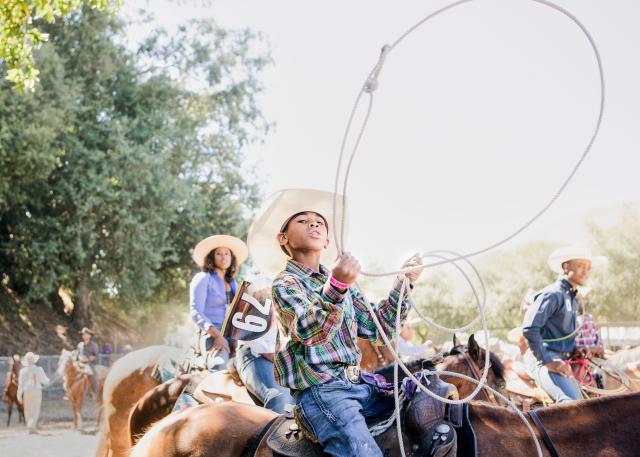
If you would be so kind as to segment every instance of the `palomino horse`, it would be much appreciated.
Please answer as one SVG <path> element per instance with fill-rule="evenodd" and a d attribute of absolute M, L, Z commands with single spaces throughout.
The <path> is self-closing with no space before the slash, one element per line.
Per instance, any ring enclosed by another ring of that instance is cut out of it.
<path fill-rule="evenodd" d="M 607 359 L 606 363 L 623 372 L 625 377 L 624 383 L 628 390 L 634 392 L 640 391 L 640 346 L 636 346 L 635 348 L 627 349 L 616 352 Z M 610 377 L 605 375 L 604 377 L 605 387 L 613 388 L 613 387 L 620 382 L 618 380 L 610 379 Z"/>
<path fill-rule="evenodd" d="M 167 359 L 179 360 L 185 351 L 174 347 L 157 345 L 132 351 L 116 361 L 111 368 L 104 383 L 102 398 L 102 419 L 100 423 L 99 440 L 96 457 L 121 457 L 128 456 L 131 451 L 128 427 L 128 422 L 130 411 L 139 399 L 148 391 L 161 384 L 153 375 L 158 364 Z"/>
<path fill-rule="evenodd" d="M 214 405 L 201 405 L 170 416 L 156 423 L 134 447 L 130 457 L 175 457 L 187 455 L 197 455 L 201 457 L 238 457 L 248 455 L 248 450 L 253 448 L 264 427 L 274 418 L 276 414 L 262 408 L 230 402 Z M 640 408 L 640 392 L 579 401 L 536 410 L 543 425 L 559 454 L 564 457 L 600 456 L 605 457 L 634 457 L 638 455 L 637 438 L 640 434 L 640 423 L 637 419 L 637 412 Z M 469 407 L 469 417 L 477 437 L 478 455 L 484 457 L 527 457 L 536 455 L 534 442 L 527 428 L 513 410 L 480 402 L 472 402 Z M 545 450 L 539 431 L 532 424 L 540 445 Z M 256 454 L 256 457 L 271 457 L 272 454 Z M 397 456 L 397 450 L 392 450 L 390 456 Z M 426 394 L 418 392 L 414 398 Z M 458 441 L 459 450 L 462 443 Z"/>
<path fill-rule="evenodd" d="M 84 400 L 85 391 L 89 388 L 89 379 L 85 372 L 74 359 L 75 351 L 70 351 L 62 349 L 57 371 L 57 375 L 63 378 L 64 388 L 72 408 L 73 414 L 73 430 L 82 429 L 82 408 Z M 101 411 L 102 401 L 101 399 L 102 387 L 107 374 L 108 368 L 101 365 L 96 365 L 94 374 L 98 388 L 97 400 L 99 411 Z"/>
<path fill-rule="evenodd" d="M 190 379 L 190 375 L 182 375 L 174 380 L 157 387 L 147 393 L 141 398 L 133 409 L 129 421 L 129 432 L 132 444 L 136 442 L 154 422 L 161 419 L 170 413 L 178 397 Z M 443 358 L 437 367 L 441 370 L 460 373 L 475 379 L 480 379 L 485 355 L 484 349 L 480 348 L 471 336 L 468 346 L 457 346 L 451 353 Z M 491 366 L 487 379 L 487 384 L 504 395 L 505 390 L 504 368 L 499 360 L 494 354 L 490 353 Z M 455 385 L 461 398 L 468 396 L 475 389 L 476 384 L 460 378 L 451 376 L 443 377 L 444 381 Z M 423 368 L 434 368 L 430 360 L 419 360 L 406 365 L 413 372 L 419 371 Z M 391 383 L 393 379 L 393 366 L 387 366 L 375 372 L 382 375 Z M 498 403 L 493 394 L 483 389 L 477 397 L 494 403 Z M 370 343 L 359 340 L 360 348 Z M 399 372 L 399 379 L 404 378 L 404 372 Z"/>
<path fill-rule="evenodd" d="M 10 368 L 5 381 L 4 390 L 4 398 L 7 403 L 8 416 L 7 423 L 7 428 L 10 424 L 14 402 L 16 405 L 19 416 L 19 423 L 25 423 L 23 404 L 17 399 L 19 373 L 22 366 L 20 360 L 16 355 L 11 359 Z"/>

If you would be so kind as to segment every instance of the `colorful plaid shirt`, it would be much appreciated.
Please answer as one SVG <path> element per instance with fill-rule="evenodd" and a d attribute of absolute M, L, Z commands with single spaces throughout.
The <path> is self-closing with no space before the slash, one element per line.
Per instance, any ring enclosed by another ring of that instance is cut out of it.
<path fill-rule="evenodd" d="M 321 384 L 337 376 L 348 365 L 359 365 L 361 354 L 357 344 L 357 336 L 376 342 L 379 338 L 379 333 L 367 309 L 363 297 L 354 287 L 343 293 L 330 285 L 326 294 L 323 287 L 331 274 L 322 264 L 318 273 L 303 264 L 289 259 L 285 270 L 274 279 L 272 291 L 274 303 L 280 325 L 274 367 L 275 377 L 279 384 L 293 389 L 302 390 L 313 385 Z M 386 334 L 391 338 L 394 334 L 397 306 L 402 282 L 397 278 L 388 298 L 373 306 L 377 316 Z M 401 320 L 405 319 L 411 305 L 407 293 L 402 302 Z"/>
<path fill-rule="evenodd" d="M 576 338 L 576 346 L 581 347 L 602 347 L 603 349 L 604 345 L 597 325 L 591 314 L 585 313 L 577 318 L 579 327 L 580 325 L 580 330 Z"/>

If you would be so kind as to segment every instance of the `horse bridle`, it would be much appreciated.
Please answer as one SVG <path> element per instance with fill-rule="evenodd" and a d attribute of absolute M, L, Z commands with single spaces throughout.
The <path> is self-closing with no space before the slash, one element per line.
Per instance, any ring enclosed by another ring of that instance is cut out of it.
<path fill-rule="evenodd" d="M 475 379 L 479 381 L 482 377 L 482 371 L 473 359 L 469 356 L 468 352 L 468 348 L 465 346 L 463 350 L 458 350 L 458 353 L 462 355 Z M 499 404 L 496 398 L 492 391 L 487 389 L 481 389 L 487 401 L 495 404 Z M 491 362 L 489 362 L 489 369 L 491 369 Z"/>

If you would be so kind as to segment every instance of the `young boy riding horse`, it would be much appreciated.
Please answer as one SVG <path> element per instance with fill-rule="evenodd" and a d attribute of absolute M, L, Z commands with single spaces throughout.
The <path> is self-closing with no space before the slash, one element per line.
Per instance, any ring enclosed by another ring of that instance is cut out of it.
<path fill-rule="evenodd" d="M 394 409 L 394 398 L 384 394 L 375 386 L 362 382 L 359 373 L 360 352 L 357 345 L 358 336 L 376 342 L 381 341 L 378 330 L 365 305 L 365 299 L 353 285 L 362 269 L 357 259 L 346 252 L 338 256 L 332 241 L 338 224 L 333 220 L 333 194 L 314 190 L 289 189 L 277 193 L 261 215 L 257 217 L 249 232 L 248 242 L 253 259 L 262 272 L 268 274 L 280 271 L 273 283 L 273 300 L 281 327 L 274 367 L 277 382 L 290 388 L 296 403 L 301 421 L 316 437 L 326 453 L 335 456 L 383 456 L 368 429 L 367 421 L 389 415 Z M 402 297 L 401 320 L 405 318 L 411 305 L 407 295 L 399 297 L 404 276 L 397 277 L 388 298 L 373 306 L 377 316 L 388 337 L 393 336 L 397 313 L 397 304 Z M 422 272 L 420 268 L 406 273 L 411 288 Z M 402 268 L 422 265 L 418 256 L 407 259 Z"/>

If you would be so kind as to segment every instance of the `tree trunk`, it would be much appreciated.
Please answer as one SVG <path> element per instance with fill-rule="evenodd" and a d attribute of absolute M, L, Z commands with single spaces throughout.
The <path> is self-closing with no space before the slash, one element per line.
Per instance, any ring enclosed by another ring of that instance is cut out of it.
<path fill-rule="evenodd" d="M 79 326 L 85 326 L 90 327 L 91 319 L 92 297 L 93 293 L 85 283 L 80 282 L 77 288 L 75 295 L 76 298 L 72 315 L 72 321 Z"/>
<path fill-rule="evenodd" d="M 68 316 L 65 312 L 64 304 L 62 300 L 57 291 L 49 293 L 49 302 L 54 311 L 59 314 L 63 316 L 68 317 Z"/>

